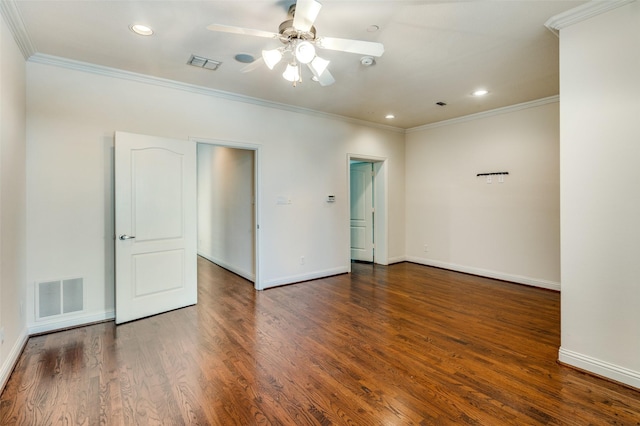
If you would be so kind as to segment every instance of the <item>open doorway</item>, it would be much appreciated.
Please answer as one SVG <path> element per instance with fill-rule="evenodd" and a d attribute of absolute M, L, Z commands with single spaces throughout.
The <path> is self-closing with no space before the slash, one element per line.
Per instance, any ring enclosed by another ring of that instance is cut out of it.
<path fill-rule="evenodd" d="M 374 218 L 375 214 L 374 201 L 374 178 L 373 163 L 354 160 L 350 162 L 350 225 L 351 261 L 369 262 L 373 262 L 375 257 Z"/>
<path fill-rule="evenodd" d="M 350 261 L 362 261 L 388 265 L 387 237 L 387 181 L 386 158 L 348 154 L 348 173 L 349 205 Z"/>
<path fill-rule="evenodd" d="M 199 140 L 197 142 L 198 254 L 218 265 L 254 283 L 255 289 L 260 289 L 258 262 L 258 208 L 257 204 L 258 176 L 258 147 L 221 141 Z"/>

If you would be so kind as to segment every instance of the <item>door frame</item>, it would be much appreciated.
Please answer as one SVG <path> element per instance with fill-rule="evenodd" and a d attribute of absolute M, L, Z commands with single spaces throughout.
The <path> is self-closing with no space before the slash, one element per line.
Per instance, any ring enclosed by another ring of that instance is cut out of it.
<path fill-rule="evenodd" d="M 374 172 L 373 181 L 374 187 L 373 191 L 374 199 L 374 263 L 384 265 L 388 265 L 388 186 L 388 158 L 361 154 L 348 153 L 346 164 L 346 191 L 348 195 L 348 203 L 350 203 L 351 197 L 350 172 L 350 165 L 352 161 L 359 161 L 373 163 L 373 168 Z M 351 272 L 351 249 L 350 226 L 350 209 L 346 207 L 345 212 L 346 217 L 345 221 L 349 244 L 347 248 L 348 257 L 347 262 L 349 266 L 349 272 Z"/>
<path fill-rule="evenodd" d="M 260 209 L 260 192 L 261 184 L 260 173 L 261 145 L 256 144 L 232 141 L 197 137 L 190 137 L 189 140 L 197 143 L 221 147 L 248 150 L 254 152 L 254 207 L 254 218 L 255 224 L 254 243 L 255 275 L 254 288 L 257 290 L 263 290 L 263 285 L 261 280 L 260 259 L 260 220 L 261 216 Z"/>

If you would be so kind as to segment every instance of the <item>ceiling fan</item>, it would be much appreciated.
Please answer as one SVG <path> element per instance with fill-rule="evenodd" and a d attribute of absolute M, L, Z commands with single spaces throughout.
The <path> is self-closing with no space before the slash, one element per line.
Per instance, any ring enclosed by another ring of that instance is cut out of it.
<path fill-rule="evenodd" d="M 270 50 L 262 50 L 262 59 L 269 69 L 273 68 L 284 59 L 287 63 L 287 67 L 283 73 L 283 77 L 295 85 L 302 81 L 301 66 L 306 65 L 313 75 L 313 80 L 318 81 L 323 87 L 333 84 L 335 80 L 327 68 L 330 61 L 316 55 L 316 48 L 354 53 L 369 56 L 380 57 L 384 52 L 384 47 L 381 43 L 337 38 L 331 37 L 318 36 L 314 24 L 322 5 L 317 0 L 297 0 L 297 2 L 289 7 L 288 19 L 280 24 L 277 33 L 260 30 L 217 24 L 208 25 L 207 29 L 214 31 L 253 36 L 276 39 L 282 42 L 283 46 Z"/>

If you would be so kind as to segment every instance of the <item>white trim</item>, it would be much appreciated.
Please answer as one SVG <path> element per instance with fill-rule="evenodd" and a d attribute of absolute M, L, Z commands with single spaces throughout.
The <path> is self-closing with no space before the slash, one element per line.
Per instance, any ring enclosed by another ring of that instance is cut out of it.
<path fill-rule="evenodd" d="M 28 333 L 30 336 L 36 334 L 46 333 L 73 327 L 90 325 L 92 323 L 116 319 L 115 318 L 115 310 L 103 311 L 105 312 L 90 315 L 80 316 L 60 321 L 53 321 L 43 324 L 32 325 L 28 329 Z"/>
<path fill-rule="evenodd" d="M 514 112 L 530 108 L 542 106 L 547 104 L 559 102 L 559 95 L 549 97 L 527 102 L 499 108 L 469 115 L 420 126 L 407 129 L 404 133 L 412 133 L 420 131 L 444 126 L 453 125 L 466 122 Z"/>
<path fill-rule="evenodd" d="M 407 261 L 405 256 L 399 256 L 397 257 L 392 257 L 388 258 L 388 264 L 390 265 L 392 264 L 405 262 Z"/>
<path fill-rule="evenodd" d="M 407 256 L 406 261 L 429 266 L 475 275 L 521 284 L 542 288 L 558 291 L 562 290 L 559 282 L 544 280 L 528 277 L 479 268 L 460 265 L 434 260 L 411 256 Z"/>
<path fill-rule="evenodd" d="M 350 206 L 351 198 L 350 167 L 351 161 L 362 161 L 372 163 L 375 171 L 374 178 L 374 208 L 376 213 L 374 216 L 374 235 L 375 247 L 374 264 L 388 265 L 388 246 L 389 242 L 388 223 L 388 205 L 389 193 L 388 189 L 389 163 L 387 157 L 383 157 L 353 153 L 348 153 L 346 167 L 346 183 L 347 199 Z M 350 225 L 351 220 L 350 215 L 350 208 L 346 213 L 345 223 L 346 225 L 346 235 L 350 236 L 351 232 Z M 349 244 L 346 258 L 349 263 L 349 272 L 351 272 L 350 266 L 351 262 L 351 242 L 349 237 Z"/>
<path fill-rule="evenodd" d="M 252 282 L 255 282 L 255 275 L 248 271 L 237 268 L 219 259 L 214 258 L 198 251 L 198 255 L 219 266 L 243 278 Z"/>
<path fill-rule="evenodd" d="M 334 268 L 310 273 L 279 278 L 265 282 L 262 289 L 291 284 L 328 277 L 345 273 L 349 273 L 349 269 L 348 265 L 343 267 Z"/>
<path fill-rule="evenodd" d="M 23 329 L 15 343 L 11 349 L 7 357 L 4 361 L 0 366 L 0 394 L 1 394 L 15 367 L 21 354 L 24 347 L 29 337 L 26 329 Z"/>
<path fill-rule="evenodd" d="M 255 290 L 260 290 L 264 288 L 261 281 L 260 256 L 260 235 L 261 211 L 261 153 L 262 145 L 258 144 L 225 140 L 196 137 L 189 137 L 189 140 L 194 142 L 230 148 L 250 150 L 254 151 L 254 208 L 255 220 L 254 257 L 254 263 L 255 273 L 246 275 L 242 274 L 238 270 L 224 267 L 241 276 L 253 282 Z M 218 263 L 205 256 L 202 256 L 216 263 Z"/>
<path fill-rule="evenodd" d="M 598 375 L 640 389 L 640 372 L 632 370 L 622 367 L 582 354 L 561 347 L 559 350 L 559 360 L 560 362 Z"/>
<path fill-rule="evenodd" d="M 0 3 L 0 12 L 4 18 L 24 58 L 27 59 L 36 53 L 36 49 L 33 44 L 29 36 L 21 14 L 14 0 L 2 0 Z"/>
<path fill-rule="evenodd" d="M 404 129 L 347 117 L 296 106 L 266 100 L 219 90 L 204 87 L 167 79 L 88 63 L 39 53 L 35 53 L 27 60 L 30 62 L 70 69 L 78 71 L 143 83 L 223 99 L 250 104 L 323 118 L 327 118 L 374 128 L 378 128 L 398 133 L 405 133 Z"/>
<path fill-rule="evenodd" d="M 591 1 L 554 16 L 547 20 L 544 25 L 551 31 L 557 35 L 558 35 L 560 30 L 593 17 L 633 2 L 634 0 L 608 0 L 604 1 Z"/>
<path fill-rule="evenodd" d="M 234 141 L 228 140 L 216 139 L 201 137 L 190 136 L 189 140 L 197 143 L 201 143 L 220 146 L 234 148 L 238 149 L 251 150 L 256 151 L 262 148 L 262 144 L 251 143 Z"/>

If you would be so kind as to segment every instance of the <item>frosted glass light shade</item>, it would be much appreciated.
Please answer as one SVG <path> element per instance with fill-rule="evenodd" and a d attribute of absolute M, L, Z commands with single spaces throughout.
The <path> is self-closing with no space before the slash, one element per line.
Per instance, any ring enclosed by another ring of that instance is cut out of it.
<path fill-rule="evenodd" d="M 295 56 L 298 62 L 305 64 L 310 63 L 314 59 L 315 55 L 315 48 L 309 41 L 303 41 L 296 44 L 295 51 Z"/>
<path fill-rule="evenodd" d="M 283 73 L 283 78 L 284 78 L 289 81 L 292 82 L 298 81 L 300 77 L 299 71 L 299 67 L 296 65 L 288 64 L 286 69 Z"/>
<path fill-rule="evenodd" d="M 282 58 L 282 52 L 278 49 L 274 49 L 272 50 L 262 50 L 262 56 L 265 63 L 269 69 L 273 69 L 275 65 L 279 63 Z"/>

